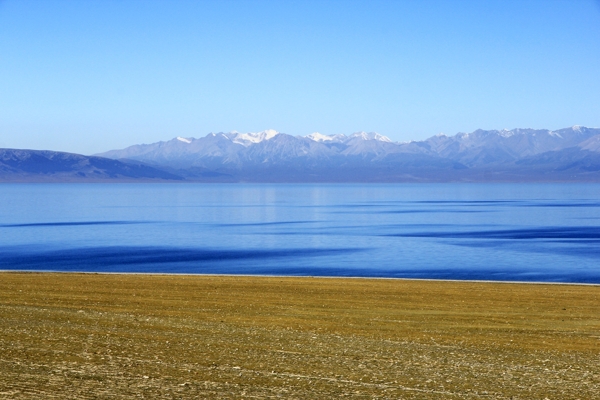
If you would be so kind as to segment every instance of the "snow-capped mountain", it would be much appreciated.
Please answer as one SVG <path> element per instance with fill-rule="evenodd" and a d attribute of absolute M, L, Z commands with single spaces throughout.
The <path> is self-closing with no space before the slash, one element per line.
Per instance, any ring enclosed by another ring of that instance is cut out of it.
<path fill-rule="evenodd" d="M 224 135 L 230 139 L 233 143 L 237 143 L 242 145 L 246 147 L 271 139 L 280 133 L 272 129 L 271 129 L 256 133 L 240 133 L 235 131 L 225 134 Z"/>
<path fill-rule="evenodd" d="M 169 141 L 150 144 L 134 145 L 122 150 L 114 150 L 98 155 L 115 159 L 131 159 L 176 168 L 188 168 L 192 167 L 215 168 L 222 166 L 243 168 L 247 164 L 277 164 L 298 159 L 320 159 L 329 160 L 338 156 L 364 154 L 380 154 L 385 151 L 378 148 L 383 145 L 393 145 L 390 139 L 377 133 L 358 132 L 350 136 L 341 134 L 328 136 L 318 133 L 296 137 L 278 132 L 273 129 L 255 133 L 242 133 L 234 131 L 227 133 L 211 133 L 200 139 L 177 137 Z"/>
<path fill-rule="evenodd" d="M 304 137 L 312 140 L 317 142 L 326 143 L 344 143 L 355 138 L 366 140 L 375 140 L 385 142 L 393 142 L 387 137 L 379 134 L 375 132 L 368 132 L 370 133 L 364 132 L 357 132 L 349 136 L 349 137 L 343 134 L 329 135 L 324 135 L 318 132 L 315 132 Z"/>
<path fill-rule="evenodd" d="M 442 157 L 451 159 L 470 167 L 508 163 L 516 160 L 550 151 L 555 151 L 577 146 L 596 135 L 600 134 L 600 129 L 575 126 L 574 127 L 561 129 L 556 131 L 527 129 L 500 130 L 477 130 L 471 133 L 459 133 L 454 136 L 437 135 L 425 141 L 426 148 Z"/>
<path fill-rule="evenodd" d="M 137 145 L 92 156 L 46 151 L 0 149 L 0 182 L 166 181 L 256 182 L 500 182 L 580 181 L 587 182 L 600 182 L 600 129 L 577 126 L 557 130 L 529 129 L 478 130 L 449 136 L 440 133 L 425 140 L 399 143 L 377 133 L 358 132 L 350 135 L 325 135 L 317 132 L 304 136 L 292 136 L 272 130 L 253 133 L 228 132 L 212 133 L 200 138 L 178 136 L 168 141 Z"/>
<path fill-rule="evenodd" d="M 341 143 L 345 142 L 348 138 L 347 136 L 342 134 L 330 135 L 324 135 L 318 132 L 315 132 L 304 137 L 314 141 L 324 143 Z"/>
<path fill-rule="evenodd" d="M 210 171 L 243 180 L 284 181 L 288 180 L 337 181 L 369 180 L 394 181 L 443 180 L 481 180 L 492 171 L 494 176 L 514 180 L 516 176 L 543 175 L 545 180 L 550 176 L 571 176 L 596 173 L 600 176 L 600 129 L 575 126 L 558 130 L 528 129 L 479 130 L 448 136 L 440 134 L 425 140 L 399 143 L 375 132 L 357 132 L 348 136 L 341 134 L 327 135 L 317 132 L 304 136 L 292 136 L 272 130 L 254 133 L 213 133 L 201 138 L 177 137 L 169 141 L 135 146 L 103 153 L 98 156 L 116 159 L 135 160 L 193 176 L 194 171 Z"/>
<path fill-rule="evenodd" d="M 371 132 L 367 133 L 368 132 L 360 131 L 362 132 L 357 132 L 352 134 L 349 138 L 350 139 L 361 139 L 366 141 L 371 140 L 373 140 L 385 142 L 392 142 L 388 137 L 381 135 L 380 134 L 375 132 Z"/>

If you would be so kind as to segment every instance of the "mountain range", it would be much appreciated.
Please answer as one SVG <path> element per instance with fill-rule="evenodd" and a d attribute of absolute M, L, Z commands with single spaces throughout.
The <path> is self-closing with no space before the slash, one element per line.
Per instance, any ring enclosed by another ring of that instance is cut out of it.
<path fill-rule="evenodd" d="M 119 160 L 133 160 L 166 169 L 170 172 L 188 179 L 199 180 L 265 182 L 405 182 L 468 181 L 600 181 L 600 128 L 573 127 L 557 130 L 514 129 L 510 130 L 477 130 L 471 133 L 459 133 L 453 136 L 437 135 L 423 141 L 395 142 L 377 133 L 358 132 L 351 135 L 326 135 L 315 133 L 305 136 L 293 136 L 271 130 L 255 133 L 211 133 L 201 139 L 176 137 L 170 141 L 134 146 L 97 155 Z"/>
<path fill-rule="evenodd" d="M 326 135 L 316 132 L 306 136 L 294 136 L 272 130 L 255 133 L 211 133 L 201 138 L 181 137 L 155 143 L 135 145 L 119 150 L 113 150 L 90 157 L 65 153 L 8 149 L 0 150 L 0 180 L 68 180 L 134 180 L 228 182 L 493 182 L 600 181 L 600 129 L 574 126 L 558 130 L 530 129 L 496 130 L 480 130 L 448 136 L 440 134 L 422 141 L 396 142 L 375 132 L 358 132 L 351 135 Z"/>

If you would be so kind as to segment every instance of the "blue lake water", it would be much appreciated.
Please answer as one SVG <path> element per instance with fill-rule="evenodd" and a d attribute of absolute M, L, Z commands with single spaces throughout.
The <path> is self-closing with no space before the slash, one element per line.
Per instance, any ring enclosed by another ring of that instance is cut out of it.
<path fill-rule="evenodd" d="M 336 185 L 155 184 L 2 184 L 0 188 L 0 270 L 43 270 L 62 271 L 301 275 L 577 282 L 600 283 L 600 184 L 376 184 Z"/>

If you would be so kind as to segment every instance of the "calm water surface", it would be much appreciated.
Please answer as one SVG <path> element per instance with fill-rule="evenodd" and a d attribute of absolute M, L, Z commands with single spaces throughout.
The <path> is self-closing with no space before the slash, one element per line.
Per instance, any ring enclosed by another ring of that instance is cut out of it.
<path fill-rule="evenodd" d="M 576 282 L 600 283 L 600 184 L 417 184 L 355 185 L 129 184 L 4 184 L 0 186 L 0 269 L 9 270 L 254 274 L 395 277 Z"/>

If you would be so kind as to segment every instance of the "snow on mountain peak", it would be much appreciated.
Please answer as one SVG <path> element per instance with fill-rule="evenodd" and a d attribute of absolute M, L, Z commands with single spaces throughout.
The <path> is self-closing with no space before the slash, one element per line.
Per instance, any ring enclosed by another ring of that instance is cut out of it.
<path fill-rule="evenodd" d="M 253 144 L 259 143 L 263 141 L 269 140 L 279 134 L 279 132 L 273 129 L 269 129 L 264 131 L 255 133 L 240 133 L 236 131 L 233 131 L 225 135 L 226 136 L 235 143 L 237 143 L 247 147 Z"/>
<path fill-rule="evenodd" d="M 547 133 L 551 136 L 557 137 L 562 139 L 563 138 L 562 135 L 561 136 L 558 132 L 550 131 Z"/>
<path fill-rule="evenodd" d="M 320 142 L 329 141 L 333 140 L 333 137 L 329 135 L 324 135 L 318 132 L 314 132 L 314 133 L 308 135 L 305 137 L 314 141 Z"/>
<path fill-rule="evenodd" d="M 264 136 L 264 140 L 268 140 L 279 134 L 279 132 L 275 130 L 271 129 L 269 129 L 262 132 L 258 133 L 259 136 Z"/>
<path fill-rule="evenodd" d="M 325 135 L 318 132 L 315 132 L 304 137 L 314 141 L 323 143 L 324 142 L 344 142 L 347 138 L 346 136 L 342 134 L 330 135 Z"/>
<path fill-rule="evenodd" d="M 375 140 L 385 142 L 393 142 L 387 137 L 379 134 L 375 132 L 367 132 L 369 133 L 362 131 L 361 132 L 357 132 L 351 135 L 350 138 L 360 138 L 364 140 Z"/>
<path fill-rule="evenodd" d="M 178 136 L 176 139 L 182 142 L 189 144 L 191 143 L 191 140 L 181 137 Z"/>

